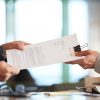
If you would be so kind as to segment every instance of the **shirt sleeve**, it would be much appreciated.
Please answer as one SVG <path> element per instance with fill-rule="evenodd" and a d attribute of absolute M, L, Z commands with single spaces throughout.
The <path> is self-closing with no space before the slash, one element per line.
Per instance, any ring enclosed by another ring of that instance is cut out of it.
<path fill-rule="evenodd" d="M 5 55 L 6 55 L 6 51 L 1 47 L 3 46 L 0 46 L 0 61 L 4 61 L 7 62 L 7 59 Z"/>
<path fill-rule="evenodd" d="M 94 68 L 94 70 L 98 73 L 100 73 L 100 54 L 99 54 L 96 61 Z"/>

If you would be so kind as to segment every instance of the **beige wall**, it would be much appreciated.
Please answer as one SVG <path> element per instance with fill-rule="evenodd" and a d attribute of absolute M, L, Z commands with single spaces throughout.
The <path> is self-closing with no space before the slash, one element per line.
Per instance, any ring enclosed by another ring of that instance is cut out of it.
<path fill-rule="evenodd" d="M 89 48 L 93 50 L 96 50 L 100 52 L 100 0 L 89 0 L 88 3 L 89 7 L 88 5 L 89 15 Z"/>
<path fill-rule="evenodd" d="M 88 0 L 88 4 L 89 18 L 88 16 L 89 22 L 89 32 L 88 36 L 89 40 L 89 49 L 95 50 L 100 52 L 100 0 Z M 94 71 L 91 70 L 91 75 L 89 76 L 100 76 L 100 74 L 98 74 Z"/>

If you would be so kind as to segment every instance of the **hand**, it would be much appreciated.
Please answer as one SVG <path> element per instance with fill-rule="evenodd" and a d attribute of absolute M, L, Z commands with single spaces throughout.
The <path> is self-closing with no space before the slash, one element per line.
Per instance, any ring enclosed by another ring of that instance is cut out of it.
<path fill-rule="evenodd" d="M 13 67 L 5 62 L 4 61 L 0 61 L 0 81 L 5 81 L 9 79 L 12 75 L 16 75 L 21 71 L 15 67 Z"/>
<path fill-rule="evenodd" d="M 86 50 L 86 51 L 77 52 L 76 55 L 77 56 L 84 56 L 84 58 L 79 60 L 68 62 L 65 63 L 67 64 L 78 64 L 85 69 L 90 68 L 94 68 L 95 63 L 99 53 L 95 51 L 90 50 Z"/>
<path fill-rule="evenodd" d="M 12 67 L 12 66 L 3 61 L 0 61 L 0 81 L 5 81 L 9 79 L 12 75 L 15 75 L 19 73 L 20 71 L 20 69 L 15 68 L 17 67 Z M 10 42 L 2 45 L 2 48 L 4 52 L 3 56 L 6 57 L 6 52 L 5 51 L 10 49 L 14 49 L 23 50 L 25 45 L 29 45 L 30 44 L 22 41 L 13 41 L 15 42 Z"/>
<path fill-rule="evenodd" d="M 10 42 L 2 45 L 2 46 L 4 50 L 14 49 L 23 50 L 25 45 L 29 45 L 31 43 L 27 43 L 22 41 L 13 41 L 15 42 Z"/>

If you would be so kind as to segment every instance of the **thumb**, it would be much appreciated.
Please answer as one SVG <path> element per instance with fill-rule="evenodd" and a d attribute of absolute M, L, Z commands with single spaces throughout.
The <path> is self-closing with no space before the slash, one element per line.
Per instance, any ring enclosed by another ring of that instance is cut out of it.
<path fill-rule="evenodd" d="M 12 66 L 8 64 L 9 70 L 12 75 L 17 75 L 20 71 L 20 69 L 16 67 Z"/>

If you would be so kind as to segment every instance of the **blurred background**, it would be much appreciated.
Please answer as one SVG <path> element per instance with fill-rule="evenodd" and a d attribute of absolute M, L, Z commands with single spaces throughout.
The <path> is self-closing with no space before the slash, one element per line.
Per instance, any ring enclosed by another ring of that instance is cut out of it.
<path fill-rule="evenodd" d="M 32 43 L 32 44 L 49 40 L 76 33 L 80 44 L 81 46 L 85 44 L 86 43 L 88 43 L 88 47 L 84 48 L 85 49 L 90 49 L 100 51 L 100 0 L 0 0 L 0 44 L 6 43 L 11 41 L 20 40 Z M 87 77 L 88 76 L 100 76 L 100 75 L 95 72 L 94 71 L 89 69 L 87 70 L 82 69 L 80 66 L 76 65 L 71 65 L 59 63 L 60 64 L 55 64 L 42 67 L 32 68 L 28 69 L 28 70 L 32 76 L 37 81 L 35 82 L 39 85 L 49 85 L 63 83 L 74 83 L 78 82 L 83 78 Z"/>

